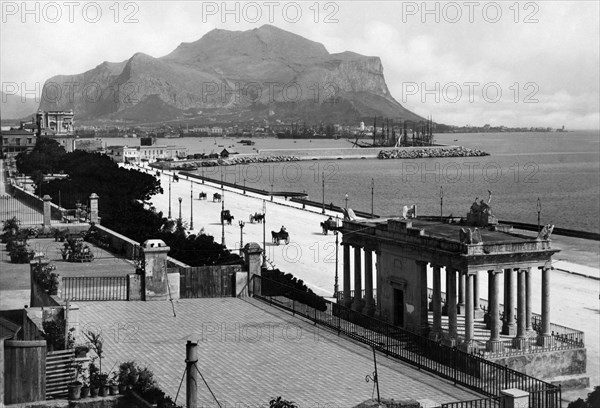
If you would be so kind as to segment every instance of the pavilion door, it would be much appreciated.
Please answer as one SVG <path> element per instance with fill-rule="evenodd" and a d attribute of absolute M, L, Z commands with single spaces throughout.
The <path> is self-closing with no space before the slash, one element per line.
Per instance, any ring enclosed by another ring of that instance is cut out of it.
<path fill-rule="evenodd" d="M 394 289 L 393 302 L 394 302 L 393 307 L 393 317 L 394 325 L 401 326 L 399 327 L 404 327 L 404 291 L 400 289 Z"/>

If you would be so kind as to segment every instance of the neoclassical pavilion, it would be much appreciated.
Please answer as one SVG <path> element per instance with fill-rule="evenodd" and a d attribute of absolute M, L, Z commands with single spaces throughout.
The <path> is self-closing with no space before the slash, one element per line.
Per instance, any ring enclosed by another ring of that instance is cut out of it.
<path fill-rule="evenodd" d="M 473 220 L 472 213 L 466 220 L 452 220 L 398 219 L 345 220 L 340 230 L 343 234 L 343 304 L 367 315 L 375 315 L 390 323 L 437 338 L 442 335 L 442 304 L 441 273 L 445 270 L 448 335 L 445 339 L 450 345 L 457 345 L 467 350 L 472 348 L 474 318 L 483 313 L 479 308 L 479 282 L 481 274 L 488 273 L 490 334 L 485 349 L 495 352 L 500 346 L 500 334 L 514 336 L 513 345 L 516 349 L 526 347 L 525 339 L 532 334 L 531 303 L 532 295 L 531 275 L 536 272 L 542 274 L 541 298 L 541 329 L 537 342 L 539 346 L 548 346 L 552 341 L 550 326 L 550 272 L 552 256 L 560 250 L 552 249 L 549 237 L 551 230 L 545 228 L 537 239 L 513 233 L 511 227 L 498 225 L 492 220 Z M 428 265 L 432 267 L 433 309 L 433 325 L 428 322 Z M 506 311 L 517 309 L 516 322 L 513 313 L 506 313 L 502 322 L 499 314 L 500 286 L 503 282 L 505 286 L 503 303 Z M 464 340 L 460 345 L 457 341 L 457 314 L 464 314 L 465 330 Z M 376 303 L 374 299 L 373 253 L 376 258 Z M 351 258 L 353 258 L 354 282 L 353 297 L 351 291 Z M 364 283 L 361 275 L 364 264 Z M 514 285 L 517 295 L 514 299 Z"/>

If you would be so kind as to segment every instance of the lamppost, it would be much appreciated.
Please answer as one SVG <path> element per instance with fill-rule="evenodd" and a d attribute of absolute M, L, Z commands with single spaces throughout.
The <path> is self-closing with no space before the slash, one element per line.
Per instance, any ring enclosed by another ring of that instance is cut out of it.
<path fill-rule="evenodd" d="M 178 198 L 179 206 L 179 218 L 178 218 L 180 223 L 181 223 L 182 217 L 181 212 L 181 208 L 182 198 L 180 197 Z"/>
<path fill-rule="evenodd" d="M 540 231 L 540 215 L 542 207 L 541 205 L 541 201 L 539 197 L 538 196 L 537 203 L 537 218 L 538 230 L 538 234 Z"/>
<path fill-rule="evenodd" d="M 338 216 L 336 216 L 336 228 L 334 231 L 335 237 L 336 239 L 335 244 L 336 250 L 335 267 L 335 271 L 334 290 L 334 297 L 336 297 L 338 292 L 339 292 L 338 277 L 338 252 L 339 248 L 338 233 Z"/>
<path fill-rule="evenodd" d="M 324 202 L 326 201 L 324 200 L 325 194 L 325 183 L 324 174 L 322 177 L 322 214 L 326 213 L 325 212 Z"/>
<path fill-rule="evenodd" d="M 172 216 L 171 207 L 171 187 L 172 173 L 171 176 L 169 178 L 169 202 L 168 213 L 168 217 L 170 220 Z"/>
<path fill-rule="evenodd" d="M 266 203 L 264 199 L 263 201 L 263 262 L 262 267 L 265 268 L 267 267 L 266 256 Z"/>
<path fill-rule="evenodd" d="M 243 229 L 245 225 L 245 222 L 240 220 L 239 222 L 240 230 L 240 255 L 242 254 L 243 242 Z"/>
<path fill-rule="evenodd" d="M 190 180 L 190 202 L 191 206 L 190 211 L 190 230 L 193 230 L 194 226 L 193 228 L 193 181 Z"/>
<path fill-rule="evenodd" d="M 204 184 L 204 162 L 201 162 L 201 168 L 202 180 L 202 184 Z"/>
<path fill-rule="evenodd" d="M 245 189 L 246 181 L 244 176 L 243 181 L 243 193 L 245 196 L 246 192 L 246 187 Z"/>
<path fill-rule="evenodd" d="M 271 201 L 273 201 L 273 186 L 274 184 L 272 183 L 270 184 L 271 188 Z"/>
<path fill-rule="evenodd" d="M 221 189 L 223 189 L 223 168 L 221 164 L 220 169 L 221 185 Z"/>
<path fill-rule="evenodd" d="M 443 212 L 443 188 L 444 187 L 440 186 L 440 221 L 442 220 Z"/>
<path fill-rule="evenodd" d="M 374 178 L 372 178 L 371 185 L 371 218 L 373 218 L 374 214 Z"/>
<path fill-rule="evenodd" d="M 347 211 L 348 208 L 348 195 L 346 192 L 345 197 L 345 207 Z"/>
<path fill-rule="evenodd" d="M 221 192 L 222 190 L 221 199 L 222 206 L 221 215 L 222 235 L 222 244 L 224 247 L 226 246 L 224 228 L 224 221 L 223 217 L 224 211 L 224 191 L 222 187 Z"/>

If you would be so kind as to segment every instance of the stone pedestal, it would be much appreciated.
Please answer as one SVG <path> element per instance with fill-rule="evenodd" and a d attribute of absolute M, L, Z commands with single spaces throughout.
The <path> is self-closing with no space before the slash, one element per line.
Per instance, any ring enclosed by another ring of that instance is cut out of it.
<path fill-rule="evenodd" d="M 157 300 L 167 300 L 169 290 L 168 286 L 167 265 L 167 255 L 170 249 L 162 240 L 147 240 L 142 247 L 144 263 L 144 300 L 148 301 Z"/>
<path fill-rule="evenodd" d="M 44 230 L 48 229 L 50 227 L 51 223 L 51 197 L 48 195 L 44 195 L 43 198 L 43 224 Z"/>
<path fill-rule="evenodd" d="M 99 222 L 98 209 L 98 201 L 99 197 L 96 193 L 92 193 L 89 198 L 90 200 L 90 222 L 94 224 L 98 224 Z"/>
<path fill-rule="evenodd" d="M 525 408 L 529 407 L 529 393 L 520 389 L 512 388 L 514 389 L 506 389 L 500 391 L 504 401 L 503 408 Z"/>
<path fill-rule="evenodd" d="M 256 279 L 252 280 L 253 276 L 261 276 L 262 267 L 262 263 L 261 256 L 263 251 L 259 244 L 255 243 L 248 243 L 244 246 L 243 250 L 245 265 L 248 272 L 248 283 L 251 287 L 250 290 L 257 295 L 261 295 L 261 284 L 260 279 Z"/>

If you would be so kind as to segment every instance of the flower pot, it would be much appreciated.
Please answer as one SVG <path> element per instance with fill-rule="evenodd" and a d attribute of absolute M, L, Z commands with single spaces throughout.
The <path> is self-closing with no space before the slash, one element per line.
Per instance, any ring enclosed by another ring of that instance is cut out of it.
<path fill-rule="evenodd" d="M 93 397 L 97 397 L 99 394 L 100 387 L 93 387 L 91 388 L 90 389 L 90 396 Z"/>
<path fill-rule="evenodd" d="M 68 399 L 71 400 L 79 400 L 81 395 L 82 384 L 80 383 L 71 383 L 73 384 L 68 384 Z"/>
<path fill-rule="evenodd" d="M 90 394 L 90 387 L 85 386 L 81 388 L 81 398 L 87 398 Z"/>
<path fill-rule="evenodd" d="M 122 386 L 121 384 L 118 386 L 119 394 L 125 394 L 127 390 L 128 386 L 123 384 Z"/>
<path fill-rule="evenodd" d="M 104 397 L 106 397 L 109 393 L 109 389 L 107 385 L 104 385 L 100 387 L 99 396 Z"/>
<path fill-rule="evenodd" d="M 109 394 L 112 396 L 117 395 L 118 391 L 118 385 L 114 384 L 116 385 L 109 385 Z"/>

